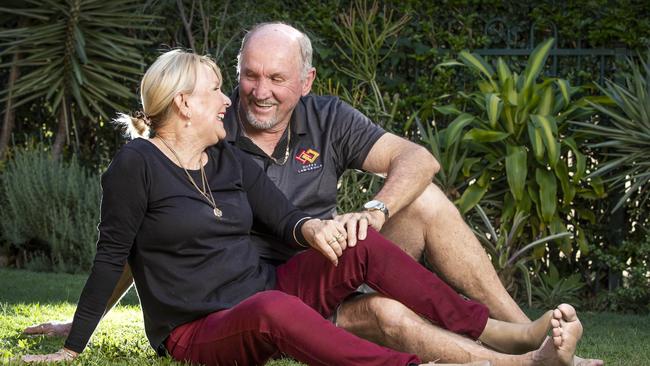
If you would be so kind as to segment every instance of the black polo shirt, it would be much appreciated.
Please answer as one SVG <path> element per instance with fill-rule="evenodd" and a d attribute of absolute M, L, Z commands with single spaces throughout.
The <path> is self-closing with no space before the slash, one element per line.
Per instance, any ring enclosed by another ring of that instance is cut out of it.
<path fill-rule="evenodd" d="M 255 162 L 261 166 L 267 175 L 294 205 L 313 217 L 330 218 L 336 213 L 336 199 L 338 179 L 346 169 L 360 169 L 372 147 L 385 131 L 356 109 L 336 97 L 308 95 L 301 98 L 292 114 L 290 123 L 291 131 L 289 154 L 286 163 L 282 164 L 286 151 L 289 129 L 284 134 L 273 153 L 276 163 L 271 159 L 247 137 L 242 132 L 241 123 L 236 115 L 239 97 L 237 88 L 231 97 L 232 105 L 225 117 L 224 123 L 227 134 L 226 141 L 232 143 L 251 156 Z M 256 222 L 253 227 L 253 242 L 257 245 L 261 255 L 265 259 L 276 261 L 285 261 L 297 252 L 284 246 L 273 245 L 275 238 L 269 233 L 273 231 Z"/>

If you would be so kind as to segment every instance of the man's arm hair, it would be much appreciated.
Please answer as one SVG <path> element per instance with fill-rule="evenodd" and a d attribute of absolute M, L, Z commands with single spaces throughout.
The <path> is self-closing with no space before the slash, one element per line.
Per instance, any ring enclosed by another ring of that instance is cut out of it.
<path fill-rule="evenodd" d="M 385 133 L 373 146 L 364 161 L 363 170 L 378 174 L 386 175 L 386 181 L 375 198 L 385 203 L 391 216 L 415 200 L 431 182 L 434 175 L 440 168 L 439 163 L 425 148 L 393 134 Z"/>

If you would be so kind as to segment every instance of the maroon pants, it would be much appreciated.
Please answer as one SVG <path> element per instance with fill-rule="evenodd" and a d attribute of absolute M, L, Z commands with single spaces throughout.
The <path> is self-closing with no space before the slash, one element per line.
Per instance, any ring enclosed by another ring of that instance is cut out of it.
<path fill-rule="evenodd" d="M 482 333 L 488 319 L 488 309 L 481 304 L 464 299 L 436 276 L 418 264 L 400 249 L 373 230 L 369 230 L 367 239 L 344 251 L 337 268 L 317 251 L 309 250 L 295 256 L 285 264 L 278 267 L 276 289 L 255 294 L 233 308 L 216 312 L 193 322 L 182 325 L 173 330 L 166 342 L 167 349 L 175 359 L 210 365 L 263 365 L 268 359 L 283 353 L 310 365 L 406 365 L 421 363 L 417 356 L 398 352 L 361 339 L 335 326 L 324 318 L 332 314 L 340 303 L 364 282 L 381 293 L 397 300 L 435 324 L 456 333 L 463 334 L 475 339 Z"/>

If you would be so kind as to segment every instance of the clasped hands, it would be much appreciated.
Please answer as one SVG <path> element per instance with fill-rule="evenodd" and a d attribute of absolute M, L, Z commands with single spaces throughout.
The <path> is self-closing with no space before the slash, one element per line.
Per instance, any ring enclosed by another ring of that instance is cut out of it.
<path fill-rule="evenodd" d="M 347 247 L 354 247 L 358 240 L 365 240 L 369 226 L 379 231 L 385 222 L 385 217 L 383 213 L 379 211 L 364 211 L 337 215 L 331 220 L 310 219 L 302 225 L 302 232 L 305 239 L 309 242 L 310 246 L 321 253 L 335 265 L 338 265 L 338 259 Z"/>

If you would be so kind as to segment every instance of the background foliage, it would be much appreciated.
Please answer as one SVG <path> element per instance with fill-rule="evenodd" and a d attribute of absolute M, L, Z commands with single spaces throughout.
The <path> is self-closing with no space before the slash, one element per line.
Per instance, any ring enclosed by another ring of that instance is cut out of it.
<path fill-rule="evenodd" d="M 503 58 L 502 65 L 523 77 L 532 48 L 552 37 L 557 48 L 628 50 L 632 55 L 645 52 L 650 43 L 650 18 L 639 16 L 650 11 L 648 2 L 594 0 L 579 2 L 538 1 L 534 3 L 468 0 L 427 1 L 415 0 L 381 2 L 332 0 L 318 2 L 155 0 L 143 2 L 124 0 L 35 0 L 23 1 L 6 0 L 0 7 L 0 79 L 3 122 L 0 143 L 0 170 L 4 182 L 13 158 L 22 158 L 21 147 L 34 149 L 33 140 L 52 146 L 57 136 L 65 136 L 60 156 L 89 171 L 84 193 L 97 188 L 96 173 L 102 172 L 124 139 L 107 121 L 117 111 L 137 110 L 137 76 L 161 51 L 173 47 L 185 47 L 214 56 L 222 68 L 226 90 L 236 85 L 235 59 L 244 31 L 260 21 L 282 20 L 297 26 L 311 36 L 318 76 L 313 92 L 334 94 L 354 105 L 387 129 L 428 147 L 444 168 L 434 179 L 453 200 L 459 200 L 468 220 L 489 249 L 494 243 L 493 261 L 513 290 L 525 285 L 539 303 L 563 291 L 580 291 L 588 306 L 614 308 L 606 290 L 631 292 L 630 301 L 642 301 L 649 276 L 640 269 L 632 281 L 633 268 L 621 267 L 630 258 L 645 258 L 617 243 L 624 237 L 632 244 L 646 241 L 647 209 L 633 198 L 627 200 L 615 218 L 611 213 L 616 201 L 602 196 L 623 197 L 625 186 L 601 186 L 591 173 L 610 161 L 613 149 L 601 149 L 593 144 L 607 143 L 564 121 L 565 114 L 587 96 L 602 94 L 616 82 L 634 88 L 636 77 L 626 84 L 624 73 L 632 67 L 616 57 L 589 56 L 577 58 L 548 56 L 532 82 L 537 88 L 526 100 L 529 109 L 549 92 L 554 103 L 564 100 L 564 106 L 548 114 L 559 121 L 552 137 L 559 144 L 558 155 L 545 155 L 539 160 L 526 127 L 518 138 L 491 142 L 461 138 L 475 128 L 502 132 L 503 114 L 492 124 L 490 102 L 496 101 L 496 110 L 505 110 L 504 87 L 507 77 L 498 76 L 497 58 L 484 57 L 484 62 L 497 70 L 492 91 L 482 88 L 487 80 L 463 67 L 438 67 L 442 63 L 489 48 L 527 49 L 523 54 Z M 381 178 L 348 172 L 340 184 L 339 204 L 342 210 L 355 210 L 381 185 Z M 27 233 L 19 239 L 4 227 L 0 235 L 4 254 L 26 251 Z M 570 232 L 555 244 L 535 244 L 535 254 L 513 264 L 510 257 L 534 242 L 562 231 Z M 67 80 L 39 88 L 28 84 L 37 70 L 56 70 L 47 76 Z M 556 200 L 533 202 L 548 171 L 554 175 L 555 195 L 541 189 L 544 196 L 556 196 Z M 51 29 L 59 29 L 44 39 L 68 39 L 70 43 L 41 42 L 20 29 Z M 585 123 L 609 126 L 611 115 L 591 104 L 596 111 Z M 479 182 L 490 188 L 470 205 L 463 205 Z M 461 134 L 452 133 L 453 122 L 466 115 L 473 116 Z M 102 82 L 73 70 L 94 70 L 106 65 L 108 72 L 100 73 Z M 621 107 L 602 99 L 593 102 L 620 115 Z M 514 178 L 513 168 L 526 161 L 526 178 Z M 60 108 L 69 102 L 63 135 Z M 66 192 L 49 192 L 54 201 L 65 201 Z M 584 178 L 579 180 L 578 162 L 584 154 Z M 5 202 L 18 199 L 16 192 L 3 192 Z M 559 285 L 560 279 L 575 274 L 569 285 Z M 67 61 L 72 68 L 59 67 L 44 55 L 57 62 Z M 468 209 L 480 202 L 486 221 L 478 211 Z M 22 85 L 23 94 L 10 92 L 12 85 Z M 68 219 L 59 213 L 55 218 L 62 227 Z M 100 7 L 105 18 L 89 17 Z M 38 216 L 43 221 L 34 227 L 48 227 L 47 217 Z M 642 269 L 648 260 L 640 259 L 633 267 Z M 65 270 L 86 267 L 81 260 Z M 95 223 L 84 223 L 84 230 L 94 231 Z M 96 106 L 88 101 L 84 112 L 84 100 L 102 101 Z M 46 258 L 52 263 L 59 263 L 55 255 Z M 40 63 L 29 64 L 28 59 L 40 59 Z M 58 103 L 51 98 L 66 95 Z M 3 152 L 2 140 L 10 147 Z M 525 197 L 532 199 L 528 210 Z"/>

